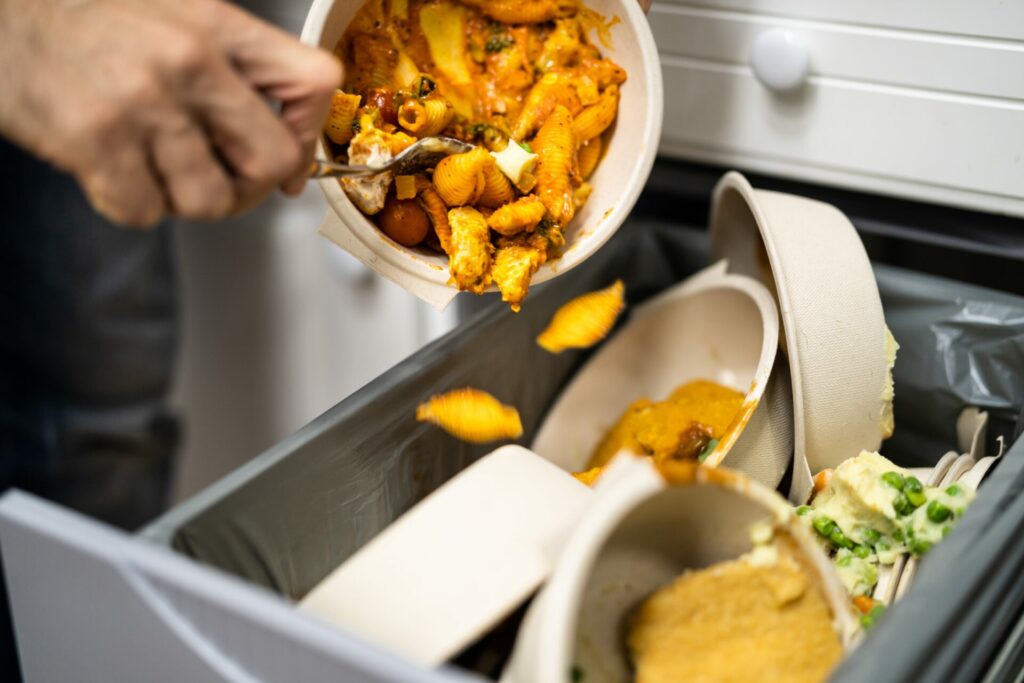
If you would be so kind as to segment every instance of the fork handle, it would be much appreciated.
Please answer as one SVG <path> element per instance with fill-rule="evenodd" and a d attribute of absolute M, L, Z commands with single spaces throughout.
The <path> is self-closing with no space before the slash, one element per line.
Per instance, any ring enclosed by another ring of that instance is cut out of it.
<path fill-rule="evenodd" d="M 364 165 L 350 165 L 342 164 L 321 159 L 314 159 L 310 169 L 310 178 L 351 177 L 363 177 L 373 175 L 382 171 L 376 168 Z"/>

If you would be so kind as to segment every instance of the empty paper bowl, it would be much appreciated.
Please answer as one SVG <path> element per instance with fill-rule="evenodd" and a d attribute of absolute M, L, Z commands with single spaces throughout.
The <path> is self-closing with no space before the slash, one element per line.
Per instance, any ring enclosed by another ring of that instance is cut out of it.
<path fill-rule="evenodd" d="M 810 472 L 834 466 L 864 450 L 876 451 L 881 443 L 887 367 L 885 323 L 877 284 L 861 240 L 847 217 L 831 205 L 792 195 L 753 189 L 743 176 L 732 171 L 724 176 L 714 191 L 711 219 L 712 252 L 716 259 L 727 259 L 729 272 L 758 278 L 775 293 L 781 318 L 784 346 L 790 368 L 794 406 L 796 459 L 791 499 L 804 503 L 811 488 Z"/>
<path fill-rule="evenodd" d="M 480 637 L 527 599 L 549 575 L 564 541 L 594 496 L 594 492 L 532 452 L 517 446 L 506 446 L 488 455 L 464 470 L 397 520 L 317 585 L 300 603 L 300 609 L 393 652 L 426 666 L 440 665 Z"/>
<path fill-rule="evenodd" d="M 678 386 L 693 380 L 710 380 L 747 394 L 743 407 L 749 419 L 745 427 L 726 436 L 704 463 L 712 467 L 720 463 L 739 468 L 770 487 L 778 485 L 789 462 L 793 445 L 791 403 L 787 376 L 773 372 L 778 343 L 778 317 L 773 299 L 765 287 L 750 277 L 723 274 L 721 266 L 712 266 L 633 310 L 629 322 L 597 351 L 567 386 L 545 418 L 531 449 L 567 471 L 583 471 L 600 440 L 631 403 L 642 397 L 658 400 L 666 399 Z"/>
<path fill-rule="evenodd" d="M 676 464 L 671 483 L 647 461 L 623 455 L 615 460 L 597 488 L 597 498 L 569 540 L 550 580 L 530 607 L 518 637 L 510 664 L 501 679 L 506 683 L 565 683 L 569 671 L 582 671 L 586 683 L 615 683 L 632 679 L 625 643 L 627 622 L 636 607 L 657 590 L 675 581 L 685 570 L 702 568 L 735 558 L 752 549 L 751 526 L 765 520 L 788 539 L 803 568 L 831 610 L 833 627 L 843 648 L 853 647 L 858 628 L 846 593 L 832 565 L 786 502 L 771 490 L 735 472 Z"/>
<path fill-rule="evenodd" d="M 659 56 L 646 18 L 635 0 L 587 0 L 586 5 L 607 17 L 619 19 L 610 29 L 612 46 L 599 48 L 626 70 L 628 77 L 621 89 L 621 104 L 607 150 L 589 182 L 593 189 L 590 198 L 571 223 L 563 256 L 541 267 L 532 280 L 535 284 L 549 280 L 583 262 L 599 249 L 621 225 L 635 203 L 649 175 L 656 154 L 662 126 L 662 80 Z M 438 308 L 444 308 L 458 292 L 449 283 L 448 257 L 404 247 L 392 241 L 352 204 L 335 179 L 325 179 L 319 181 L 330 208 L 320 232 L 380 274 Z M 302 34 L 303 42 L 332 50 L 363 0 L 313 0 Z M 326 149 L 321 145 L 317 151 L 323 156 Z"/>

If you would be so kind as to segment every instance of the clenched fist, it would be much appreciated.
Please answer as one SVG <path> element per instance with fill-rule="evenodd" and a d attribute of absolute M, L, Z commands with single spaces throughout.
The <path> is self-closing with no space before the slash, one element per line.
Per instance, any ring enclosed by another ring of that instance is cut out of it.
<path fill-rule="evenodd" d="M 215 219 L 246 209 L 277 187 L 294 194 L 302 190 L 317 135 L 327 112 L 330 96 L 341 80 L 340 65 L 332 55 L 300 44 L 295 38 L 219 0 L 0 0 L 0 134 L 76 177 L 96 209 L 117 223 L 145 227 L 170 214 L 199 219 Z"/>

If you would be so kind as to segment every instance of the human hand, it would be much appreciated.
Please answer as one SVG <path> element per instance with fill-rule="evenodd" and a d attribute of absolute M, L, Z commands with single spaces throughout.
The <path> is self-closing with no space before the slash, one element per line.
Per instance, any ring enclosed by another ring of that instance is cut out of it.
<path fill-rule="evenodd" d="M 215 219 L 247 209 L 279 186 L 289 194 L 301 193 L 331 95 L 341 81 L 341 66 L 331 54 L 300 44 L 295 38 L 220 0 L 0 0 L 0 134 L 75 176 L 95 208 L 114 222 L 143 228 L 170 214 L 197 219 Z M 279 115 L 267 100 L 280 103 Z"/>

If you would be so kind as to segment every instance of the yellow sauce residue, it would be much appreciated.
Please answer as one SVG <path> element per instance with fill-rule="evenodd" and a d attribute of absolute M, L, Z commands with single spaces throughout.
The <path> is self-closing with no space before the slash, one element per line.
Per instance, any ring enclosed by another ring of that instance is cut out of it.
<path fill-rule="evenodd" d="M 782 544 L 775 545 L 780 557 L 773 563 L 754 562 L 747 557 L 687 573 L 646 600 L 636 614 L 628 634 L 628 645 L 636 670 L 636 683 L 666 683 L 680 681 L 776 681 L 790 683 L 809 683 L 825 680 L 842 655 L 842 646 L 832 624 L 832 614 L 823 596 L 801 567 L 799 560 L 788 553 Z"/>
<path fill-rule="evenodd" d="M 592 483 L 599 475 L 603 467 L 621 450 L 652 457 L 656 464 L 671 460 L 693 460 L 712 439 L 723 440 L 732 429 L 741 428 L 745 422 L 743 409 L 745 396 L 740 392 L 707 380 L 696 380 L 678 387 L 668 399 L 656 402 L 644 397 L 635 401 L 605 435 L 590 458 L 588 469 L 575 475 L 585 483 Z"/>

